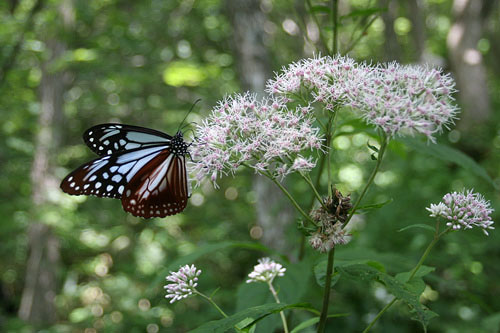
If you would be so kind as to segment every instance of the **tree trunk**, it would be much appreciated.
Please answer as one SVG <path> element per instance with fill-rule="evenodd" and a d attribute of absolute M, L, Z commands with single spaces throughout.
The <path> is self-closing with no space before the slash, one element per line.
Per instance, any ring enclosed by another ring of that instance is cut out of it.
<path fill-rule="evenodd" d="M 483 2 L 482 0 L 454 0 L 453 11 L 455 20 L 447 36 L 447 43 L 451 65 L 456 77 L 457 87 L 459 91 L 459 97 L 462 107 L 461 119 L 459 123 L 459 128 L 466 131 L 471 132 L 479 125 L 485 123 L 491 116 L 490 100 L 488 94 L 486 70 L 483 64 L 481 53 L 477 49 L 477 44 L 482 35 L 483 30 L 481 13 Z"/>
<path fill-rule="evenodd" d="M 385 50 L 384 59 L 386 61 L 399 61 L 401 58 L 401 48 L 396 35 L 394 28 L 394 23 L 397 16 L 397 12 L 399 4 L 395 1 L 389 0 L 384 0 L 383 3 L 387 8 L 387 11 L 383 12 L 381 16 L 385 26 L 384 31 L 385 42 L 384 49 Z"/>
<path fill-rule="evenodd" d="M 425 29 L 425 21 L 424 16 L 422 10 L 422 0 L 408 0 L 408 11 L 409 17 L 412 23 L 412 30 L 411 30 L 414 43 L 415 43 L 415 61 L 421 63 L 426 62 L 424 61 L 425 49 L 426 36 Z"/>
<path fill-rule="evenodd" d="M 58 191 L 58 182 L 51 172 L 54 157 L 60 142 L 59 137 L 63 112 L 64 72 L 54 70 L 52 66 L 64 53 L 66 47 L 63 43 L 52 37 L 46 39 L 47 50 L 50 54 L 49 59 L 41 65 L 42 77 L 39 89 L 41 109 L 38 124 L 38 131 L 35 138 L 35 150 L 31 173 L 33 212 L 34 219 L 29 228 L 28 235 L 29 257 L 27 263 L 25 282 L 18 316 L 36 326 L 51 325 L 57 320 L 55 302 L 55 297 L 57 293 L 57 278 L 59 267 L 59 242 L 49 226 L 39 219 L 40 209 L 49 204 L 48 194 L 52 191 Z M 59 9 L 62 16 L 64 26 L 68 26 L 73 20 L 73 11 L 70 1 L 63 1 Z"/>
<path fill-rule="evenodd" d="M 252 91 L 260 96 L 264 96 L 265 81 L 270 77 L 269 54 L 264 42 L 265 38 L 264 24 L 266 18 L 260 7 L 260 0 L 227 0 L 227 6 L 229 15 L 232 23 L 240 81 L 243 89 Z M 286 251 L 287 247 L 285 235 L 285 231 L 292 221 L 293 213 L 279 189 L 267 179 L 261 176 L 254 176 L 254 187 L 256 194 L 256 201 L 257 223 L 263 230 L 261 241 L 267 246 L 280 251 Z"/>

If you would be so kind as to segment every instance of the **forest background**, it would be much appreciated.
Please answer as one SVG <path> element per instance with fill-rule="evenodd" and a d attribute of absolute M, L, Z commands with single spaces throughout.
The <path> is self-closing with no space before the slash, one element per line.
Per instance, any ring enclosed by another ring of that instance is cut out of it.
<path fill-rule="evenodd" d="M 168 218 L 145 220 L 124 213 L 118 200 L 66 196 L 59 189 L 59 181 L 71 170 L 94 156 L 80 138 L 85 129 L 102 122 L 123 122 L 174 133 L 195 99 L 202 98 L 188 120 L 200 123 L 216 103 L 228 94 L 250 90 L 263 94 L 264 80 L 289 63 L 326 52 L 323 42 L 331 42 L 331 26 L 326 20 L 329 2 L 272 0 L 146 0 L 12 0 L 0 2 L 0 217 L 0 332 L 29 332 L 42 329 L 46 332 L 183 332 L 220 317 L 203 299 L 193 298 L 171 305 L 164 298 L 165 275 L 188 262 L 203 270 L 202 289 L 212 291 L 220 287 L 215 297 L 221 307 L 231 313 L 263 301 L 250 296 L 244 281 L 259 257 L 270 255 L 260 244 L 287 255 L 277 259 L 303 282 L 293 287 L 299 300 L 317 299 L 320 308 L 321 290 L 313 274 L 314 262 L 298 262 L 300 247 L 295 214 L 272 183 L 247 170 L 221 180 L 217 190 L 208 182 L 195 189 L 185 212 Z M 410 269 L 433 235 L 413 230 L 397 231 L 413 223 L 432 223 L 424 209 L 450 191 L 472 188 L 485 195 L 496 209 L 492 219 L 499 222 L 500 150 L 500 10 L 497 0 L 420 0 L 398 1 L 340 0 L 339 51 L 359 61 L 417 63 L 441 67 L 454 76 L 459 92 L 455 95 L 462 110 L 456 127 L 440 136 L 437 143 L 455 148 L 454 152 L 416 140 L 392 140 L 381 170 L 366 199 L 368 203 L 393 201 L 380 209 L 358 217 L 351 243 L 337 252 L 337 260 L 354 260 L 370 256 L 383 264 L 389 273 Z M 478 230 L 450 234 L 437 245 L 427 264 L 438 268 L 426 277 L 427 286 L 420 300 L 440 315 L 428 325 L 433 332 L 498 332 L 500 325 L 500 234 L 494 229 L 487 238 Z M 342 332 L 360 331 L 390 298 L 382 285 L 340 280 L 332 293 L 330 311 L 350 315 L 329 320 L 330 327 Z M 338 169 L 331 172 L 339 190 L 355 195 L 371 170 L 369 135 L 359 134 L 347 125 L 333 141 Z M 404 305 L 395 307 L 378 322 L 374 332 L 414 332 L 421 327 L 409 319 Z M 310 190 L 292 177 L 285 183 L 304 206 L 311 200 Z M 262 324 L 269 329 L 279 326 L 279 315 Z M 297 320 L 307 319 L 307 314 L 294 314 Z M 266 293 L 254 289 L 252 296 Z"/>

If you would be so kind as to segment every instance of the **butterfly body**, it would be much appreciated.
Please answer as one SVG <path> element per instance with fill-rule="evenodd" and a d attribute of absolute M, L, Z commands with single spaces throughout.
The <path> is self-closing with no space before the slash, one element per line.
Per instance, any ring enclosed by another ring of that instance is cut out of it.
<path fill-rule="evenodd" d="M 189 145 L 184 142 L 182 132 L 178 132 L 173 136 L 154 130 L 137 126 L 117 124 L 101 124 L 91 128 L 84 133 L 84 141 L 100 157 L 79 167 L 67 176 L 61 183 L 61 189 L 65 192 L 72 195 L 91 195 L 121 199 L 124 210 L 138 216 L 146 218 L 155 217 L 163 217 L 179 213 L 186 207 L 190 192 L 186 168 L 186 157 Z"/>

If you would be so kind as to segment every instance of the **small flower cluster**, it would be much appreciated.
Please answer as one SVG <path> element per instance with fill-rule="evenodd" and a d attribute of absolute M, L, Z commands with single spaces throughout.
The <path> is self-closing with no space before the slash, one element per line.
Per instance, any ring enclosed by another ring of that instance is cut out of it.
<path fill-rule="evenodd" d="M 363 119 L 369 124 L 374 125 L 382 130 L 390 137 L 401 135 L 419 133 L 425 135 L 430 141 L 435 142 L 434 134 L 441 132 L 443 128 L 447 128 L 457 117 L 457 107 L 453 104 L 454 100 L 451 94 L 455 92 L 453 79 L 447 74 L 443 74 L 440 70 L 436 69 L 413 65 L 402 66 L 396 63 L 392 63 L 385 65 L 377 66 L 366 76 L 363 88 L 358 90 L 356 95 L 351 96 L 347 104 L 355 109 L 361 111 Z"/>
<path fill-rule="evenodd" d="M 342 228 L 347 219 L 348 213 L 352 207 L 349 195 L 344 197 L 337 189 L 333 189 L 333 198 L 327 198 L 324 203 L 325 207 L 322 206 L 316 209 L 311 212 L 311 218 L 316 221 L 320 229 L 312 234 L 309 240 L 311 247 L 323 253 L 331 250 L 337 245 L 345 244 L 349 241 L 349 237 Z"/>
<path fill-rule="evenodd" d="M 368 67 L 362 64 L 357 64 L 352 58 L 339 56 L 333 57 L 327 56 L 305 59 L 291 64 L 282 70 L 274 79 L 267 82 L 267 92 L 273 95 L 283 95 L 290 99 L 295 99 L 298 94 L 304 89 L 312 94 L 313 102 L 318 102 L 324 104 L 326 109 L 333 110 L 333 105 L 338 102 L 345 100 L 348 95 L 353 95 L 364 83 L 364 77 L 363 73 L 369 71 Z"/>
<path fill-rule="evenodd" d="M 437 204 L 431 204 L 430 207 L 426 208 L 430 213 L 430 217 L 442 217 L 447 221 L 445 225 L 452 227 L 453 230 L 466 229 L 470 229 L 474 227 L 482 228 L 484 233 L 488 235 L 487 229 L 494 229 L 492 220 L 490 215 L 493 211 L 489 201 L 485 200 L 481 194 L 475 193 L 471 190 L 467 191 L 464 190 L 460 192 L 447 193 L 443 198 L 441 202 Z"/>
<path fill-rule="evenodd" d="M 350 58 L 340 56 L 332 57 L 328 56 L 302 60 L 283 69 L 281 73 L 267 83 L 267 91 L 272 94 L 285 96 L 290 99 L 300 96 L 304 90 L 312 96 L 313 102 L 321 103 L 324 109 L 332 111 L 335 104 L 345 105 L 361 112 L 361 117 L 368 123 L 381 129 L 390 137 L 408 134 L 421 133 L 434 143 L 434 134 L 449 126 L 457 116 L 457 107 L 453 104 L 454 100 L 451 94 L 455 92 L 453 78 L 439 70 L 422 66 L 402 66 L 396 63 L 375 66 L 357 63 Z"/>
<path fill-rule="evenodd" d="M 170 303 L 186 298 L 194 293 L 197 285 L 198 277 L 201 273 L 201 270 L 199 270 L 193 265 L 186 265 L 181 267 L 178 272 L 171 272 L 166 278 L 166 280 L 172 282 L 164 287 L 167 291 L 166 298 L 171 298 Z"/>
<path fill-rule="evenodd" d="M 275 262 L 269 258 L 265 257 L 258 260 L 259 264 L 254 266 L 254 270 L 249 274 L 249 279 L 245 282 L 249 283 L 254 282 L 261 282 L 272 283 L 276 276 L 284 276 L 286 269 L 280 264 Z"/>
<path fill-rule="evenodd" d="M 279 98 L 273 98 L 258 100 L 255 95 L 245 94 L 226 98 L 213 109 L 210 116 L 204 120 L 202 124 L 197 126 L 197 138 L 191 146 L 190 153 L 195 163 L 190 165 L 190 170 L 196 177 L 198 184 L 205 176 L 209 176 L 214 183 L 222 175 L 234 173 L 239 166 L 244 165 L 254 168 L 258 172 L 270 172 L 273 176 L 282 178 L 291 172 L 311 170 L 315 165 L 314 161 L 304 158 L 300 153 L 305 150 L 321 149 L 321 138 L 319 134 L 319 129 L 312 125 L 314 119 L 307 113 L 308 108 L 288 109 L 285 99 Z"/>

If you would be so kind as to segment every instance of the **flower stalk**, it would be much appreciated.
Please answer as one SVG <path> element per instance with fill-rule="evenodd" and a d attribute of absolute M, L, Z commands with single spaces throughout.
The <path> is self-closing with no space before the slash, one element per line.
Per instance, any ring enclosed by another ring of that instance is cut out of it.
<path fill-rule="evenodd" d="M 354 215 L 362 200 L 367 192 L 368 189 L 374 180 L 375 177 L 379 170 L 385 151 L 388 143 L 388 139 L 386 135 L 382 133 L 382 142 L 378 154 L 377 161 L 376 165 L 371 174 L 362 191 L 360 195 L 357 199 L 350 214 L 345 223 L 344 228 L 345 228 Z"/>
<path fill-rule="evenodd" d="M 327 268 L 325 280 L 325 284 L 323 296 L 323 301 L 322 310 L 320 315 L 320 319 L 317 332 L 320 333 L 324 332 L 328 315 L 329 302 L 330 298 L 332 276 L 333 276 L 334 259 L 335 247 L 333 247 L 328 253 Z"/>

